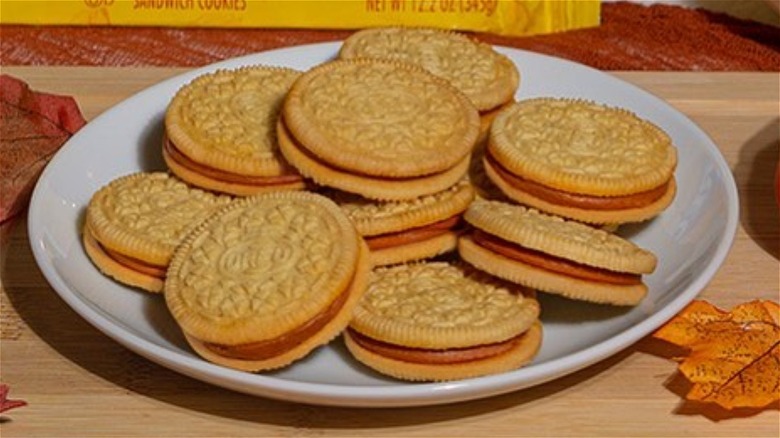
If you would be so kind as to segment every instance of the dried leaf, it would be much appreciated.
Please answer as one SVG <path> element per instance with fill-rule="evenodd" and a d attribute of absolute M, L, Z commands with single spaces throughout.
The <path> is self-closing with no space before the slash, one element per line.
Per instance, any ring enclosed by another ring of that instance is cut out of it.
<path fill-rule="evenodd" d="M 689 350 L 689 354 L 682 359 L 678 369 L 693 385 L 686 396 L 688 400 L 714 403 L 728 409 L 744 407 L 755 408 L 765 407 L 780 399 L 780 305 L 772 301 L 753 301 L 736 306 L 731 312 L 722 311 L 706 301 L 696 300 L 690 304 L 672 320 L 655 332 L 653 336 Z"/>
<path fill-rule="evenodd" d="M 0 413 L 4 412 L 8 410 L 20 407 L 27 405 L 27 402 L 22 400 L 16 400 L 8 399 L 7 395 L 9 391 L 9 387 L 5 384 L 0 384 Z"/>
<path fill-rule="evenodd" d="M 68 96 L 62 96 L 33 91 L 25 82 L 3 73 L 0 77 L 0 142 L 0 224 L 24 209 L 37 179 L 43 168 L 51 157 L 67 139 L 86 123 L 74 99 Z"/>

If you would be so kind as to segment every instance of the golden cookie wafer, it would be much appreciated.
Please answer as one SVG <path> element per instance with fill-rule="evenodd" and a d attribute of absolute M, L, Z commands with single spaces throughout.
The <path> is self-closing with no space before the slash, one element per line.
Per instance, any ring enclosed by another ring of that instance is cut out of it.
<path fill-rule="evenodd" d="M 458 251 L 463 259 L 476 267 L 501 278 L 548 292 L 558 293 L 574 298 L 616 304 L 635 304 L 648 292 L 640 276 L 655 271 L 657 260 L 652 253 L 612 233 L 521 206 L 496 201 L 476 200 L 466 212 L 463 217 L 476 231 L 460 238 Z"/>
<path fill-rule="evenodd" d="M 636 305 L 647 295 L 647 286 L 641 283 L 633 285 L 618 285 L 600 282 L 594 282 L 552 273 L 547 270 L 534 267 L 500 255 L 475 243 L 471 236 L 461 236 L 458 245 L 458 250 L 461 258 L 477 268 L 503 279 L 532 287 L 540 291 L 561 295 L 572 299 L 612 305 Z"/>
<path fill-rule="evenodd" d="M 447 380 L 509 370 L 529 360 L 538 347 L 538 338 L 531 336 L 532 349 L 522 336 L 537 323 L 540 309 L 534 295 L 530 290 L 495 279 L 465 265 L 442 262 L 426 262 L 374 269 L 370 275 L 368 290 L 354 312 L 347 346 L 359 360 L 381 372 L 402 378 L 416 380 Z M 394 365 L 390 371 L 373 360 L 374 355 L 382 356 Z M 416 374 L 417 365 L 431 365 L 433 373 Z"/>
<path fill-rule="evenodd" d="M 440 364 L 433 364 L 404 361 L 391 358 L 375 353 L 371 350 L 362 346 L 355 338 L 355 332 L 349 329 L 344 332 L 344 340 L 349 351 L 356 359 L 383 374 L 404 380 L 417 381 L 446 381 L 464 379 L 494 374 L 498 374 L 520 368 L 530 362 L 537 354 L 542 342 L 542 328 L 541 323 L 537 321 L 524 333 L 513 342 L 508 350 L 500 354 L 487 357 L 478 361 L 470 361 Z"/>
<path fill-rule="evenodd" d="M 301 179 L 295 170 L 285 162 L 278 149 L 275 126 L 284 99 L 292 84 L 302 74 L 294 69 L 266 66 L 249 66 L 230 70 L 223 69 L 199 76 L 179 90 L 170 102 L 165 115 L 166 140 L 164 147 L 166 162 L 181 178 L 213 190 L 221 190 L 233 194 L 257 193 L 263 190 L 264 185 L 275 186 L 273 177 L 284 177 L 287 181 L 273 188 L 281 190 L 291 188 L 290 178 L 298 177 L 298 184 L 293 188 L 302 188 Z M 263 178 L 270 178 L 266 185 L 257 183 Z"/>
<path fill-rule="evenodd" d="M 368 58 L 390 59 L 415 64 L 438 76 L 447 80 L 468 97 L 479 111 L 484 111 L 492 109 L 510 100 L 518 88 L 520 75 L 514 64 L 505 56 L 495 51 L 492 47 L 461 34 L 449 31 L 432 29 L 391 27 L 365 29 L 354 33 L 344 41 L 338 56 L 343 59 Z"/>
<path fill-rule="evenodd" d="M 160 273 L 154 273 L 146 271 L 141 271 L 119 261 L 103 248 L 100 244 L 94 237 L 91 231 L 86 226 L 82 233 L 82 242 L 88 256 L 92 261 L 100 270 L 104 274 L 124 284 L 151 292 L 162 292 L 164 281 L 164 269 L 161 265 L 156 270 Z"/>
<path fill-rule="evenodd" d="M 249 196 L 261 193 L 276 191 L 301 190 L 307 187 L 306 182 L 302 176 L 296 172 L 277 176 L 265 177 L 249 177 L 221 172 L 215 172 L 211 169 L 206 173 L 199 172 L 198 168 L 202 168 L 202 166 L 193 167 L 188 164 L 192 160 L 182 160 L 183 155 L 166 145 L 163 149 L 162 154 L 165 164 L 171 172 L 191 185 L 212 191 L 235 196 Z"/>
<path fill-rule="evenodd" d="M 443 80 L 409 64 L 366 59 L 330 61 L 315 67 L 302 75 L 291 88 L 283 108 L 284 123 L 299 145 L 329 167 L 353 174 L 389 178 L 409 178 L 442 173 L 462 163 L 471 151 L 479 132 L 479 118 L 476 110 L 464 95 Z"/>
<path fill-rule="evenodd" d="M 342 192 L 328 192 L 327 195 L 336 202 L 353 222 L 361 236 L 371 236 L 395 232 L 399 230 L 417 227 L 429 224 L 458 215 L 465 211 L 474 198 L 474 191 L 467 179 L 463 179 L 445 190 L 406 201 L 376 202 L 353 194 Z"/>
<path fill-rule="evenodd" d="M 477 200 L 469 206 L 463 218 L 475 228 L 530 249 L 541 251 L 554 256 L 570 259 L 579 263 L 621 272 L 642 273 L 650 273 L 656 268 L 657 259 L 652 253 L 617 235 L 576 222 L 539 212 L 538 210 L 496 201 Z"/>
<path fill-rule="evenodd" d="M 655 125 L 626 110 L 606 106 L 587 101 L 556 98 L 538 98 L 518 102 L 501 111 L 495 118 L 490 132 L 489 154 L 514 175 L 566 192 L 596 196 L 614 196 L 627 195 L 654 189 L 667 183 L 673 175 L 677 161 L 676 151 L 668 135 Z"/>
<path fill-rule="evenodd" d="M 200 225 L 177 250 L 170 265 L 164 289 L 167 306 L 194 349 L 207 360 L 242 370 L 256 371 L 278 368 L 302 357 L 318 346 L 327 343 L 347 325 L 353 309 L 365 289 L 366 275 L 369 265 L 367 248 L 352 224 L 336 204 L 323 196 L 308 192 L 277 192 L 240 199 Z"/>
<path fill-rule="evenodd" d="M 355 225 L 359 233 L 363 235 L 371 251 L 371 258 L 374 266 L 400 263 L 433 257 L 456 248 L 458 233 L 462 227 L 461 215 L 474 198 L 474 191 L 467 178 L 462 180 L 444 191 L 407 201 L 379 202 L 345 192 L 332 190 L 325 193 L 342 208 Z"/>
<path fill-rule="evenodd" d="M 496 187 L 505 198 L 549 213 L 587 223 L 598 225 L 616 226 L 622 223 L 639 222 L 651 219 L 666 209 L 673 201 L 676 194 L 676 182 L 674 176 L 669 180 L 662 195 L 647 204 L 630 208 L 594 209 L 565 205 L 548 201 L 514 186 L 502 175 L 495 164 L 489 160 L 482 159 L 481 168 L 491 185 L 482 180 L 484 189 L 481 193 L 485 193 L 485 198 L 501 200 L 490 187 Z M 477 165 L 472 163 L 472 167 Z"/>
<path fill-rule="evenodd" d="M 155 292 L 161 291 L 162 279 L 175 249 L 192 229 L 231 201 L 230 197 L 218 195 L 191 187 L 175 177 L 165 172 L 141 172 L 115 179 L 96 192 L 87 206 L 83 239 L 87 253 L 93 261 L 103 272 L 121 282 Z"/>
<path fill-rule="evenodd" d="M 647 220 L 659 214 L 671 204 L 676 193 L 674 174 L 676 163 L 676 151 L 669 138 L 660 128 L 628 111 L 581 100 L 539 98 L 519 102 L 501 111 L 493 122 L 487 150 L 482 160 L 484 173 L 509 199 L 553 214 L 593 224 L 617 224 Z"/>
<path fill-rule="evenodd" d="M 287 160 L 298 169 L 298 171 L 318 184 L 357 194 L 370 199 L 381 201 L 394 201 L 409 200 L 443 191 L 455 184 L 467 173 L 470 161 L 470 155 L 466 155 L 461 161 L 450 168 L 440 173 L 418 177 L 402 178 L 393 178 L 375 177 L 353 173 L 329 166 L 306 151 L 288 131 L 285 123 L 279 122 L 279 142 L 281 150 Z"/>

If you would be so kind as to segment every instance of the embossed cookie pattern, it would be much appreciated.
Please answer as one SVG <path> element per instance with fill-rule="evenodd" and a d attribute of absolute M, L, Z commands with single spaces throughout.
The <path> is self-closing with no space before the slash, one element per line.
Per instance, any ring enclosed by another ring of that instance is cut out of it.
<path fill-rule="evenodd" d="M 257 159 L 273 159 L 276 142 L 275 126 L 284 97 L 292 84 L 301 73 L 290 69 L 246 67 L 235 71 L 220 71 L 198 78 L 177 96 L 178 101 L 174 100 L 176 115 L 191 137 L 202 147 L 227 155 Z"/>
<path fill-rule="evenodd" d="M 422 262 L 374 269 L 369 280 L 369 288 L 355 311 L 351 325 L 356 330 L 368 336 L 395 344 L 418 348 L 457 348 L 495 342 L 513 337 L 529 328 L 539 315 L 539 304 L 535 299 L 525 295 L 522 287 L 504 283 L 468 266 L 443 262 Z"/>
<path fill-rule="evenodd" d="M 394 275 L 383 275 L 390 267 L 373 274 L 368 291 L 361 305 L 374 313 L 401 323 L 436 328 L 478 327 L 491 325 L 503 320 L 523 317 L 523 307 L 517 305 L 517 296 L 506 289 L 485 282 L 473 276 L 468 276 L 458 269 L 449 269 L 444 263 L 438 267 L 433 264 L 425 265 L 422 264 L 405 268 L 395 268 Z"/>
<path fill-rule="evenodd" d="M 462 104 L 455 98 L 442 94 L 441 87 L 423 83 L 413 74 L 404 74 L 402 69 L 391 75 L 385 68 L 362 68 L 345 71 L 333 71 L 314 78 L 308 87 L 310 91 L 302 101 L 303 108 L 313 122 L 346 152 L 371 155 L 378 159 L 398 160 L 401 156 L 408 160 L 420 159 L 440 149 L 442 142 L 453 134 L 452 124 L 463 123 Z"/>
<path fill-rule="evenodd" d="M 309 70 L 293 85 L 284 104 L 283 113 L 284 126 L 296 141 L 296 145 L 310 154 L 309 160 L 314 159 L 331 169 L 367 177 L 391 178 L 403 183 L 403 179 L 441 176 L 467 160 L 479 132 L 479 115 L 466 97 L 444 80 L 412 65 L 381 60 L 357 59 L 332 61 Z M 302 160 L 294 158 L 282 139 L 282 151 L 289 161 L 300 168 Z"/>
<path fill-rule="evenodd" d="M 209 192 L 191 188 L 176 178 L 162 172 L 139 173 L 117 179 L 96 193 L 89 205 L 87 219 L 93 233 L 97 235 L 103 243 L 115 248 L 119 246 L 129 254 L 140 253 L 154 261 L 165 263 L 175 248 L 194 227 L 230 201 L 229 197 L 215 195 Z M 156 248 L 156 252 L 144 254 Z"/>
<path fill-rule="evenodd" d="M 182 286 L 193 292 L 183 297 L 191 310 L 206 317 L 221 318 L 250 318 L 255 314 L 295 312 L 310 299 L 311 291 L 322 290 L 329 279 L 329 274 L 337 267 L 342 253 L 343 242 L 336 226 L 311 205 L 281 205 L 233 211 L 225 215 L 197 240 L 192 243 L 195 248 L 182 264 L 180 271 L 188 273 L 180 278 Z"/>
<path fill-rule="evenodd" d="M 518 86 L 519 75 L 515 66 L 505 57 L 494 51 L 492 47 L 470 39 L 462 34 L 432 29 L 384 28 L 363 30 L 354 34 L 346 40 L 340 53 L 341 58 L 358 58 L 363 57 L 395 60 L 420 66 L 431 73 L 448 81 L 456 88 L 466 94 L 479 110 L 487 110 L 497 106 L 510 99 Z"/>
<path fill-rule="evenodd" d="M 558 189 L 575 193 L 592 193 L 596 195 L 619 195 L 653 189 L 668 181 L 676 165 L 676 153 L 667 134 L 659 128 L 627 111 L 585 101 L 566 99 L 538 98 L 518 102 L 497 116 L 492 128 L 489 150 L 505 167 L 517 175 Z"/>

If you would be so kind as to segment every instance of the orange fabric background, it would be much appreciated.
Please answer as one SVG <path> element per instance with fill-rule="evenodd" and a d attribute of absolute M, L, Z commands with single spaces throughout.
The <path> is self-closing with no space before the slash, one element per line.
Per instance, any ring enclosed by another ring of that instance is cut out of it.
<path fill-rule="evenodd" d="M 661 4 L 646 6 L 624 2 L 602 4 L 602 25 L 597 28 L 577 30 L 556 34 L 517 38 L 480 34 L 474 36 L 489 43 L 524 49 L 569 59 L 604 70 L 780 71 L 780 28 L 734 18 L 728 15 Z M 36 26 L 5 25 L 0 27 L 1 62 L 5 65 L 95 65 L 120 66 L 198 66 L 245 54 L 281 47 L 315 42 L 339 40 L 349 35 L 351 31 L 309 30 L 112 27 Z"/>

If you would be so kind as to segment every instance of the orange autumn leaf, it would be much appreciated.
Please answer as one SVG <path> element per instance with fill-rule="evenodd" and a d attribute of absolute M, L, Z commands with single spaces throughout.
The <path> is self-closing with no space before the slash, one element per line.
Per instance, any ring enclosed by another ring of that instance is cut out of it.
<path fill-rule="evenodd" d="M 731 312 L 725 312 L 705 301 L 695 300 L 674 318 L 658 330 L 653 336 L 689 350 L 688 355 L 682 359 L 678 369 L 691 383 L 692 387 L 686 396 L 688 400 L 715 403 L 727 409 L 744 407 L 753 408 L 764 407 L 780 399 L 780 305 L 772 301 L 754 301 L 736 306 Z"/>

